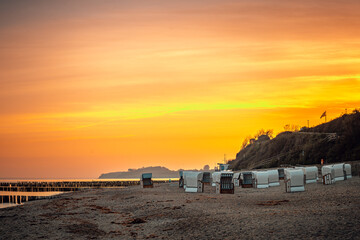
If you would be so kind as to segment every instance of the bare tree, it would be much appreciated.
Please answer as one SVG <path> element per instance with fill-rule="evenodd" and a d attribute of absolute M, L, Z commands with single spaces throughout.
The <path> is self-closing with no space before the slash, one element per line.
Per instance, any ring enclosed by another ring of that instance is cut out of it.
<path fill-rule="evenodd" d="M 259 137 L 266 134 L 266 131 L 264 129 L 260 129 L 254 136 L 255 139 L 259 139 L 257 138 Z"/>
<path fill-rule="evenodd" d="M 268 129 L 265 134 L 271 139 L 273 139 L 274 130 L 272 129 Z"/>
<path fill-rule="evenodd" d="M 291 124 L 287 124 L 284 126 L 284 130 L 287 131 L 294 131 L 296 132 L 300 130 L 300 126 L 298 125 L 293 125 L 295 124 L 289 125 Z"/>
<path fill-rule="evenodd" d="M 245 147 L 249 145 L 250 141 L 251 137 L 252 138 L 250 135 L 246 137 L 245 138 L 242 143 L 241 145 L 241 149 L 240 150 L 244 149 Z"/>

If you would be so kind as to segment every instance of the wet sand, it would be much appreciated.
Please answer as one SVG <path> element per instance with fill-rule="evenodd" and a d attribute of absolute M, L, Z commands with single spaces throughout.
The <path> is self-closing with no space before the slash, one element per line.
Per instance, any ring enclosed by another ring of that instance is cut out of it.
<path fill-rule="evenodd" d="M 233 239 L 246 238 L 269 239 L 360 239 L 360 177 L 355 177 L 350 180 L 338 182 L 334 185 L 310 184 L 306 185 L 306 191 L 301 193 L 285 193 L 285 188 L 282 181 L 280 187 L 274 187 L 267 189 L 247 189 L 237 188 L 234 195 L 217 195 L 214 188 L 205 185 L 205 193 L 184 193 L 184 189 L 179 189 L 176 183 L 158 184 L 152 189 L 143 189 L 138 186 L 120 189 L 105 189 L 89 190 L 64 194 L 55 199 L 47 199 L 30 202 L 18 207 L 0 209 L 0 239 L 34 239 L 38 238 L 53 239 L 201 239 Z"/>

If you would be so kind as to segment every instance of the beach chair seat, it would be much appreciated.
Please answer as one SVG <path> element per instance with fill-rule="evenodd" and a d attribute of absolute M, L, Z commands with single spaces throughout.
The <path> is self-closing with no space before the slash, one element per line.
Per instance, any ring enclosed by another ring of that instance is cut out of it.
<path fill-rule="evenodd" d="M 284 168 L 279 168 L 278 171 L 279 176 L 279 180 L 284 180 Z"/>
<path fill-rule="evenodd" d="M 221 174 L 220 183 L 220 194 L 234 194 L 234 185 L 232 180 L 233 178 L 233 173 L 231 172 L 232 173 L 228 172 L 230 173 L 223 173 Z"/>
<path fill-rule="evenodd" d="M 210 185 L 211 183 L 211 176 L 210 172 L 203 172 L 203 176 L 202 183 L 205 185 Z"/>
<path fill-rule="evenodd" d="M 242 188 L 253 188 L 254 186 L 255 181 L 254 176 L 255 175 L 251 172 L 242 172 L 240 178 L 240 183 Z"/>

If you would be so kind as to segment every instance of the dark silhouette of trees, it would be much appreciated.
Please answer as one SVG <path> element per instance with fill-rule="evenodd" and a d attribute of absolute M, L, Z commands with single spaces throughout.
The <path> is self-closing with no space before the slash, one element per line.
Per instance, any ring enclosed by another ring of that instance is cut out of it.
<path fill-rule="evenodd" d="M 245 148 L 249 145 L 251 144 L 251 139 L 253 139 L 258 140 L 259 138 L 260 137 L 264 135 L 268 136 L 271 139 L 273 139 L 274 130 L 273 129 L 263 130 L 265 129 L 260 129 L 253 137 L 250 135 L 249 135 L 246 137 L 244 139 L 241 145 L 241 150 Z"/>
<path fill-rule="evenodd" d="M 291 124 L 287 124 L 284 126 L 284 130 L 286 131 L 290 131 L 297 132 L 300 130 L 300 126 L 298 125 L 293 125 L 295 124 L 289 125 Z"/>
<path fill-rule="evenodd" d="M 208 165 L 204 165 L 203 170 L 205 171 L 209 171 L 210 170 L 210 166 Z"/>

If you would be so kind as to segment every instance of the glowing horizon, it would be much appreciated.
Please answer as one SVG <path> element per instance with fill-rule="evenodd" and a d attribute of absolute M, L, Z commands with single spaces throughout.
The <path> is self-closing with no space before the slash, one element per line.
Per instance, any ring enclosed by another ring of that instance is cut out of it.
<path fill-rule="evenodd" d="M 0 2 L 0 117 L 0 140 L 1 178 L 31 177 L 50 178 L 94 178 L 105 172 L 119 171 L 146 166 L 164 166 L 174 170 L 182 168 L 201 168 L 207 164 L 212 167 L 226 155 L 232 160 L 239 150 L 242 140 L 262 128 L 281 132 L 285 124 L 307 125 L 308 119 L 311 127 L 322 122 L 319 117 L 326 109 L 329 120 L 360 106 L 360 3 L 351 0 L 346 3 L 314 1 L 291 2 L 285 1 L 194 1 L 190 2 L 157 0 L 143 1 L 45 1 Z"/>

